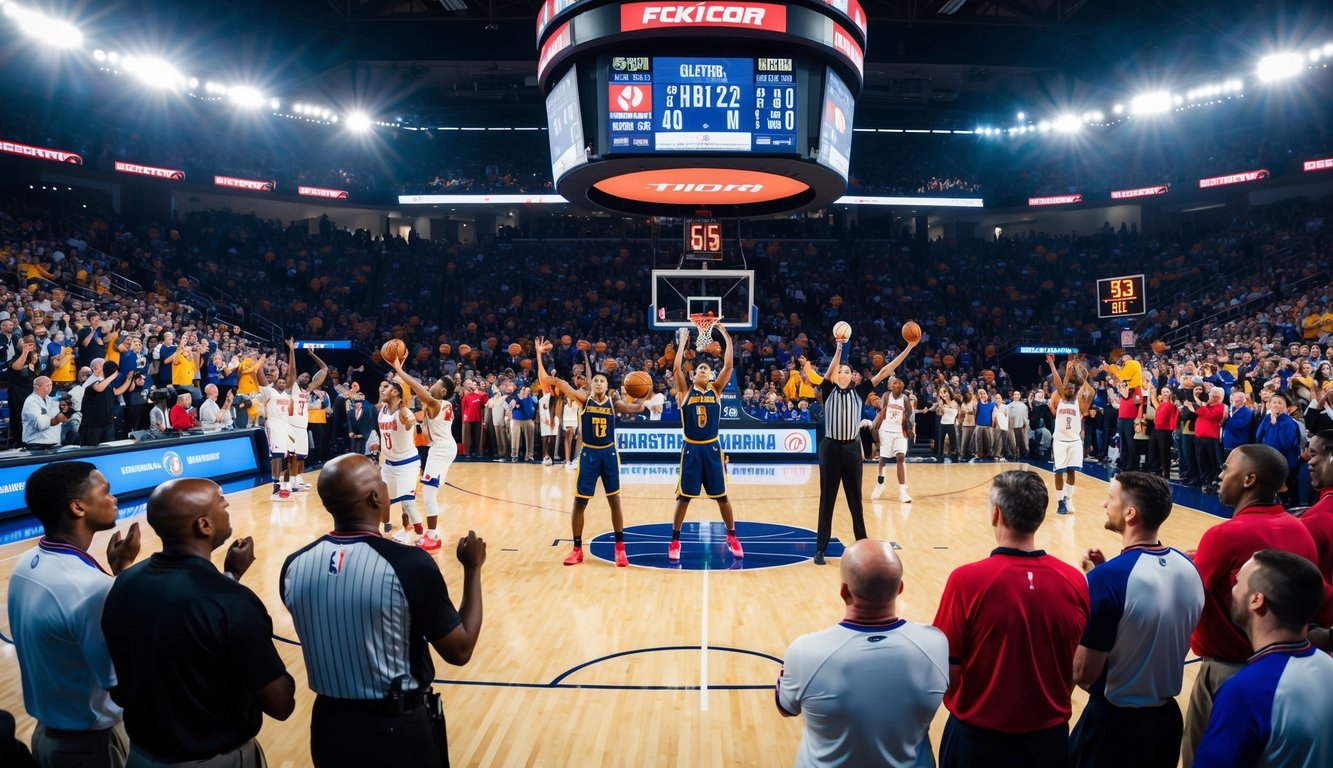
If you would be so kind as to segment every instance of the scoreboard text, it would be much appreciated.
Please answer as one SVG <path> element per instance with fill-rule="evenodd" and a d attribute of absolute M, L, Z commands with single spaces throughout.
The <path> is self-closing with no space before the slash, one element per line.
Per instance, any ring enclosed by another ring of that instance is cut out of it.
<path fill-rule="evenodd" d="M 1098 308 L 1099 318 L 1111 318 L 1141 315 L 1146 314 L 1146 303 L 1144 293 L 1144 274 L 1098 279 Z"/>

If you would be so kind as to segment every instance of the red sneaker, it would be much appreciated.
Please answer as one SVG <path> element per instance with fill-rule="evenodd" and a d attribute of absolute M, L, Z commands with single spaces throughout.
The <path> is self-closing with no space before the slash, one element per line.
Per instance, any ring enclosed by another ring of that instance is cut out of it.
<path fill-rule="evenodd" d="M 741 545 L 737 537 L 733 534 L 728 534 L 726 538 L 727 546 L 733 557 L 740 559 L 744 557 L 744 553 Z"/>
<path fill-rule="evenodd" d="M 615 563 L 617 567 L 627 567 L 629 563 L 627 557 L 624 542 L 619 542 L 615 544 Z"/>
<path fill-rule="evenodd" d="M 681 547 L 679 540 L 672 540 L 669 545 L 668 552 L 668 559 L 672 562 L 676 562 L 680 561 Z"/>
<path fill-rule="evenodd" d="M 568 556 L 564 559 L 563 564 L 567 566 L 576 565 L 583 561 L 583 553 L 581 548 L 575 547 Z"/>
<path fill-rule="evenodd" d="M 442 544 L 441 539 L 433 533 L 428 533 L 417 542 L 417 546 L 425 550 L 430 551 L 440 550 Z"/>

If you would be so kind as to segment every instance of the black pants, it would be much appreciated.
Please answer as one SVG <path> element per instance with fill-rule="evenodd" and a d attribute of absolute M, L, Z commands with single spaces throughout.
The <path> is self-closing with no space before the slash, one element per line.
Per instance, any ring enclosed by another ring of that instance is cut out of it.
<path fill-rule="evenodd" d="M 934 456 L 939 457 L 959 455 L 959 426 L 957 422 L 946 425 L 937 422 Z M 947 438 L 949 445 L 949 452 L 945 451 L 944 446 Z"/>
<path fill-rule="evenodd" d="M 1150 434 L 1150 443 L 1148 455 L 1148 470 L 1155 472 L 1164 478 L 1169 479 L 1171 467 L 1172 435 L 1171 430 L 1157 429 Z"/>
<path fill-rule="evenodd" d="M 824 437 L 819 446 L 820 492 L 816 549 L 821 552 L 825 550 L 830 539 L 833 514 L 839 483 L 841 483 L 851 515 L 856 540 L 867 538 L 864 520 L 861 490 L 863 467 L 860 440 L 840 441 Z"/>
<path fill-rule="evenodd" d="M 1217 452 L 1218 440 L 1214 438 L 1203 438 L 1196 435 L 1194 442 L 1195 446 L 1196 464 L 1201 482 L 1205 485 L 1217 484 L 1219 471 Z"/>
<path fill-rule="evenodd" d="M 1069 741 L 1067 723 L 1049 729 L 1023 734 L 1013 734 L 967 725 L 950 715 L 942 735 L 939 768 L 976 768 L 980 766 L 987 768 L 1064 768 L 1069 765 Z"/>
<path fill-rule="evenodd" d="M 1138 458 L 1134 438 L 1134 419 L 1119 418 L 1117 422 L 1117 433 L 1120 439 L 1120 446 L 1121 452 L 1118 467 L 1121 471 L 1130 470 L 1137 470 Z"/>
<path fill-rule="evenodd" d="M 85 423 L 80 425 L 79 435 L 80 439 L 80 445 L 86 447 L 94 447 L 99 445 L 103 442 L 115 440 L 115 433 L 113 425 L 96 426 L 90 426 Z"/>
<path fill-rule="evenodd" d="M 1075 768 L 1119 768 L 1132 765 L 1142 768 L 1175 768 L 1179 762 L 1183 720 L 1178 704 L 1173 699 L 1155 707 L 1133 708 L 1115 706 L 1100 696 L 1091 696 L 1070 737 L 1069 753 L 1071 766 Z"/>
<path fill-rule="evenodd" d="M 311 423 L 308 428 L 310 435 L 309 449 L 310 453 L 309 459 L 310 463 L 327 460 L 329 456 L 328 442 L 329 428 L 328 423 Z"/>
<path fill-rule="evenodd" d="M 440 755 L 426 706 L 420 705 L 400 715 L 390 715 L 383 711 L 384 702 L 349 701 L 317 696 L 313 707 L 311 725 L 311 755 L 313 765 L 319 768 L 362 768 L 375 765 L 396 766 L 403 768 L 438 768 L 445 764 L 446 757 Z"/>

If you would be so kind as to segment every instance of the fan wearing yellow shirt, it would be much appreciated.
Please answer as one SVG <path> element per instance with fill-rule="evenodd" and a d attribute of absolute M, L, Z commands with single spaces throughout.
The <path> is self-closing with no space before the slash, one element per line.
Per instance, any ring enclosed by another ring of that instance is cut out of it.
<path fill-rule="evenodd" d="M 174 352 L 162 361 L 162 365 L 171 365 L 171 383 L 173 387 L 184 388 L 193 392 L 197 391 L 194 386 L 197 375 L 200 360 L 195 338 L 193 333 L 186 333 Z"/>
<path fill-rule="evenodd" d="M 260 363 L 254 351 L 247 351 L 240 362 L 238 375 L 237 394 L 245 396 L 253 396 L 259 392 L 259 387 L 256 375 Z"/>

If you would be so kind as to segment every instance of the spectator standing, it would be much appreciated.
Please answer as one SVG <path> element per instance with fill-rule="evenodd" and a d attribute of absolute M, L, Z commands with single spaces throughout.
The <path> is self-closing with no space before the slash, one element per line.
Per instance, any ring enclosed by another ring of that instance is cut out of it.
<path fill-rule="evenodd" d="M 1195 438 L 1196 460 L 1204 493 L 1216 493 L 1218 488 L 1219 454 L 1219 441 L 1221 436 L 1222 424 L 1226 417 L 1223 401 L 1223 391 L 1221 387 L 1214 387 L 1208 391 L 1207 401 L 1201 401 L 1195 395 Z"/>
<path fill-rule="evenodd" d="M 1011 401 L 1006 405 L 1009 425 L 1012 435 L 1012 440 L 1016 458 L 1027 458 L 1029 453 L 1028 449 L 1029 431 L 1029 410 L 1019 391 L 1012 391 Z"/>
<path fill-rule="evenodd" d="M 334 518 L 334 531 L 293 554 L 284 563 L 279 580 L 283 603 L 290 611 L 301 643 L 311 689 L 316 693 L 311 726 L 312 763 L 319 768 L 382 765 L 433 768 L 447 760 L 442 710 L 430 687 L 435 672 L 429 651 L 432 646 L 450 664 L 461 666 L 471 659 L 482 625 L 481 569 L 486 557 L 486 544 L 472 532 L 458 543 L 457 556 L 465 571 L 461 610 L 455 609 L 434 558 L 428 552 L 383 538 L 378 531 L 380 520 L 389 514 L 390 494 L 375 464 L 363 456 L 345 455 L 328 462 L 317 481 L 320 501 Z"/>
<path fill-rule="evenodd" d="M 1252 444 L 1239 447 L 1229 455 L 1221 475 L 1218 493 L 1220 503 L 1235 508 L 1232 518 L 1209 528 L 1201 538 L 1193 559 L 1205 586 L 1205 606 L 1191 640 L 1191 650 L 1202 658 L 1187 710 L 1182 745 L 1182 765 L 1187 768 L 1194 763 L 1194 752 L 1208 723 L 1217 690 L 1244 665 L 1251 652 L 1247 638 L 1231 620 L 1231 592 L 1235 575 L 1254 553 L 1262 549 L 1283 549 L 1315 562 L 1319 554 L 1309 532 L 1277 502 L 1276 496 L 1286 477 L 1286 460 L 1270 446 Z"/>
<path fill-rule="evenodd" d="M 29 567 L 14 569 L 8 586 L 8 617 L 20 668 L 25 708 L 38 722 L 31 743 L 41 766 L 86 765 L 124 767 L 129 748 L 120 707 L 110 700 L 109 691 L 117 682 L 101 627 L 104 601 L 116 575 L 131 565 L 141 547 L 138 522 L 131 525 L 125 538 L 113 533 L 106 552 L 110 574 L 87 552 L 95 533 L 113 528 L 117 518 L 116 498 L 111 494 L 109 482 L 93 464 L 84 462 L 57 462 L 41 466 L 28 478 L 25 490 L 26 505 L 42 525 L 44 534 L 36 546 L 18 558 Z"/>
<path fill-rule="evenodd" d="M 1286 395 L 1280 392 L 1273 392 L 1266 405 L 1266 413 L 1261 419 L 1256 431 L 1256 442 L 1269 446 L 1281 453 L 1287 464 L 1288 470 L 1280 495 L 1284 505 L 1295 506 L 1298 498 L 1298 478 L 1301 449 L 1300 427 L 1288 412 L 1288 401 Z"/>
<path fill-rule="evenodd" d="M 1120 439 L 1121 457 L 1117 467 L 1123 471 L 1137 466 L 1137 457 L 1134 445 L 1134 424 L 1142 410 L 1142 367 L 1127 351 L 1120 355 L 1119 365 L 1103 364 L 1100 369 L 1112 375 L 1118 383 L 1117 389 L 1120 399 L 1116 416 L 1116 433 Z"/>
<path fill-rule="evenodd" d="M 7 387 L 10 436 L 12 440 L 22 443 L 24 435 L 24 425 L 22 413 L 28 399 L 34 392 L 36 380 L 41 376 L 38 349 L 34 338 L 30 335 L 23 337 L 17 356 L 7 365 Z M 16 413 L 20 418 L 15 418 Z"/>
<path fill-rule="evenodd" d="M 507 398 L 509 409 L 509 426 L 510 458 L 511 462 L 519 462 L 520 440 L 526 451 L 526 462 L 534 461 L 534 448 L 535 423 L 537 412 L 537 402 L 528 386 L 523 387 L 511 392 Z"/>
<path fill-rule="evenodd" d="M 205 479 L 180 478 L 158 485 L 148 500 L 147 521 L 163 542 L 163 550 L 121 574 L 108 592 L 101 624 L 118 678 L 111 697 L 123 710 L 131 744 L 129 767 L 182 765 L 249 768 L 264 765 L 263 753 L 256 739 L 264 714 L 283 721 L 294 711 L 294 684 L 272 642 L 273 624 L 259 597 L 238 583 L 254 560 L 253 541 L 247 537 L 235 540 L 227 551 L 223 574 L 210 561 L 211 553 L 232 536 L 227 500 L 217 484 Z"/>
<path fill-rule="evenodd" d="M 947 639 L 936 627 L 909 623 L 898 617 L 896 601 L 903 588 L 903 567 L 891 544 L 882 541 L 860 540 L 846 550 L 841 561 L 841 597 L 847 607 L 843 620 L 833 627 L 799 637 L 787 648 L 776 690 L 777 707 L 783 716 L 805 716 L 805 728 L 794 765 L 804 768 L 823 766 L 892 766 L 904 768 L 932 763 L 928 730 L 949 683 Z"/>
<path fill-rule="evenodd" d="M 1319 495 L 1317 502 L 1304 513 L 1300 519 L 1314 540 L 1318 554 L 1317 564 L 1326 581 L 1333 583 L 1333 430 L 1326 430 L 1312 435 L 1308 447 L 1308 466 L 1312 485 Z"/>
<path fill-rule="evenodd" d="M 1254 412 L 1248 405 L 1247 395 L 1237 388 L 1230 393 L 1230 407 L 1223 426 L 1222 435 L 1222 447 L 1224 454 L 1228 454 L 1237 447 L 1250 442 L 1253 428 Z"/>
<path fill-rule="evenodd" d="M 1018 470 L 997 474 L 990 492 L 990 520 L 998 546 L 989 558 L 954 569 L 946 583 L 934 623 L 949 638 L 950 688 L 943 701 L 950 712 L 941 743 L 940 768 L 1065 766 L 1069 752 L 1068 722 L 1072 712 L 1073 660 L 1089 618 L 1088 584 L 1078 570 L 1036 548 L 1034 538 L 1046 514 L 1049 497 L 1044 481 L 1035 473 Z"/>
<path fill-rule="evenodd" d="M 1151 441 L 1148 456 L 1148 470 L 1155 472 L 1166 480 L 1170 480 L 1172 457 L 1172 442 L 1179 418 L 1179 410 L 1174 401 L 1172 390 L 1168 388 L 1153 389 L 1150 394 L 1150 400 L 1155 409 L 1153 430 L 1150 437 Z"/>
<path fill-rule="evenodd" d="M 79 430 L 80 446 L 93 447 L 116 439 L 115 428 L 115 415 L 116 399 L 132 387 L 132 380 L 123 380 L 119 387 L 114 387 L 115 382 L 120 379 L 118 363 L 97 358 L 92 361 L 93 375 L 85 383 L 81 409 L 82 415 Z"/>
<path fill-rule="evenodd" d="M 1246 664 L 1217 693 L 1215 705 L 1195 758 L 1193 766 L 1333 766 L 1333 696 L 1333 659 L 1313 647 L 1306 629 L 1322 603 L 1325 584 L 1316 567 L 1305 558 L 1276 548 L 1257 551 L 1238 572 L 1232 594 L 1232 618 L 1244 631 L 1253 652 Z"/>
<path fill-rule="evenodd" d="M 369 437 L 376 429 L 376 418 L 374 409 L 365 403 L 364 393 L 358 391 L 352 394 L 347 404 L 347 413 L 348 435 L 350 442 L 350 452 L 359 455 L 365 455 L 367 451 L 367 442 Z"/>
<path fill-rule="evenodd" d="M 1074 660 L 1074 680 L 1089 692 L 1089 701 L 1071 736 L 1070 761 L 1081 768 L 1117 767 L 1134 764 L 1152 768 L 1176 768 L 1184 720 L 1175 699 L 1180 692 L 1190 637 L 1204 605 L 1204 593 L 1199 574 L 1186 555 L 1162 544 L 1157 531 L 1169 516 L 1173 504 L 1169 483 L 1158 475 L 1132 471 L 1120 473 L 1111 480 L 1106 502 L 1107 528 L 1122 534 L 1122 553 L 1108 560 L 1099 549 L 1089 549 L 1085 563 L 1091 607 L 1090 618 Z"/>
<path fill-rule="evenodd" d="M 51 377 L 39 376 L 34 380 L 32 393 L 24 402 L 21 415 L 23 443 L 28 450 L 45 450 L 57 448 L 61 442 L 61 427 L 69 418 L 67 414 L 61 413 L 57 401 L 50 396 L 54 385 Z"/>
<path fill-rule="evenodd" d="M 508 424 L 512 407 L 507 397 L 513 393 L 513 382 L 502 381 L 493 386 L 486 407 L 488 429 L 493 436 L 491 443 L 494 447 L 495 462 L 508 461 L 510 454 L 510 432 Z"/>
<path fill-rule="evenodd" d="M 477 380 L 470 378 L 464 380 L 460 408 L 462 416 L 462 454 L 475 458 L 483 454 L 482 422 L 488 397 L 484 392 L 478 391 Z"/>

